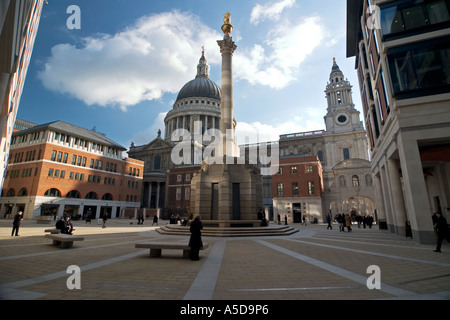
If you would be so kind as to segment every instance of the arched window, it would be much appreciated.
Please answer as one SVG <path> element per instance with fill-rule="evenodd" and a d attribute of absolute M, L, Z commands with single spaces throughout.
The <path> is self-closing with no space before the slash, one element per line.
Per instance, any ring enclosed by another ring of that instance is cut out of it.
<path fill-rule="evenodd" d="M 88 199 L 98 199 L 98 197 L 96 193 L 94 192 L 89 192 L 86 196 L 85 198 Z"/>
<path fill-rule="evenodd" d="M 27 190 L 26 188 L 22 188 L 19 192 L 18 196 L 21 197 L 27 196 Z"/>
<path fill-rule="evenodd" d="M 359 182 L 359 177 L 357 175 L 353 175 L 352 178 L 352 185 L 355 187 L 360 185 Z"/>
<path fill-rule="evenodd" d="M 102 200 L 111 200 L 112 202 L 113 198 L 112 195 L 109 193 L 107 193 L 103 195 Z"/>
<path fill-rule="evenodd" d="M 44 196 L 57 197 L 61 197 L 61 193 L 58 189 L 54 188 L 50 188 L 52 189 L 48 189 L 44 194 Z"/>
<path fill-rule="evenodd" d="M 10 188 L 12 189 L 9 189 L 6 196 L 9 197 L 13 197 L 15 196 L 15 192 L 14 189 Z"/>
<path fill-rule="evenodd" d="M 81 198 L 81 196 L 79 192 L 75 190 L 71 190 L 66 196 L 66 198 Z"/>

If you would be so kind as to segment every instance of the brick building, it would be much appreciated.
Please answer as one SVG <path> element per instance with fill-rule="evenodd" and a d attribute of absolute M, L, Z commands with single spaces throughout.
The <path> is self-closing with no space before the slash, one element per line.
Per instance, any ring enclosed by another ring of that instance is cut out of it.
<path fill-rule="evenodd" d="M 20 210 L 24 212 L 24 218 L 29 219 L 41 215 L 57 216 L 70 215 L 76 218 L 84 218 L 88 215 L 92 218 L 97 218 L 106 214 L 110 218 L 116 218 L 121 217 L 121 210 L 127 208 L 140 208 L 144 162 L 130 158 L 122 159 L 122 153 L 126 149 L 100 133 L 82 128 L 62 121 L 56 121 L 46 124 L 33 126 L 13 133 L 11 141 L 11 150 L 0 203 L 0 216 L 5 217 Z"/>
<path fill-rule="evenodd" d="M 279 168 L 277 173 L 272 176 L 273 194 L 273 208 L 275 217 L 279 214 L 283 220 L 286 214 L 289 222 L 300 222 L 304 215 L 308 221 L 313 221 L 316 217 L 320 222 L 322 219 L 322 197 L 323 189 L 322 166 L 320 161 L 317 156 L 282 156 L 279 160 Z"/>

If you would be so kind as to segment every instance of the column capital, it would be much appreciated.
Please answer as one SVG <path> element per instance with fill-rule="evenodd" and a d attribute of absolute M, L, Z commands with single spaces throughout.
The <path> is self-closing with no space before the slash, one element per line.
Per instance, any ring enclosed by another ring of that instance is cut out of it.
<path fill-rule="evenodd" d="M 222 40 L 218 40 L 217 42 L 220 48 L 221 55 L 226 53 L 229 54 L 233 54 L 233 53 L 237 47 L 231 37 L 227 38 L 223 37 L 225 38 Z"/>

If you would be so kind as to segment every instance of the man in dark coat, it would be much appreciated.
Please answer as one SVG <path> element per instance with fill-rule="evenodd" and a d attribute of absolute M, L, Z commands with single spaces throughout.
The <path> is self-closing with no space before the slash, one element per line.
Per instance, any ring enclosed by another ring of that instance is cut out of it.
<path fill-rule="evenodd" d="M 203 245 L 201 235 L 201 230 L 203 229 L 203 225 L 201 221 L 199 216 L 195 216 L 197 217 L 191 222 L 190 229 L 191 234 L 189 242 L 189 246 L 191 247 L 191 260 L 199 260 L 199 251 L 202 246 L 203 248 Z"/>
<path fill-rule="evenodd" d="M 441 252 L 441 245 L 443 241 L 446 237 L 449 231 L 449 228 L 446 220 L 442 215 L 442 213 L 438 212 L 436 213 L 437 217 L 436 222 L 434 226 L 437 233 L 437 243 L 436 248 L 433 252 Z"/>
<path fill-rule="evenodd" d="M 60 233 L 65 233 L 65 224 L 64 217 L 61 217 L 59 221 L 56 222 L 55 227 L 55 228 L 60 230 Z"/>
<path fill-rule="evenodd" d="M 22 214 L 23 214 L 22 211 L 19 211 L 15 216 L 13 222 L 13 226 L 11 236 L 14 236 L 14 232 L 16 236 L 19 236 L 19 232 L 20 224 L 23 219 Z"/>

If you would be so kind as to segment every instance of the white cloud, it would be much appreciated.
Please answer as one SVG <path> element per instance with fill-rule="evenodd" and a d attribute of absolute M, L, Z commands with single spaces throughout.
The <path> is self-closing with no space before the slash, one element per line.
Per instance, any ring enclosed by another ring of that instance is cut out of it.
<path fill-rule="evenodd" d="M 264 46 L 260 44 L 256 44 L 250 49 L 243 49 L 235 53 L 234 63 L 237 67 L 234 70 L 237 79 L 243 79 L 247 80 L 252 84 L 256 84 L 265 85 L 275 89 L 280 89 L 285 87 L 292 81 L 296 79 L 296 75 L 299 71 L 302 63 L 323 41 L 326 35 L 325 29 L 321 24 L 320 17 L 309 17 L 304 19 L 296 24 L 286 21 L 276 26 L 268 34 Z"/>
<path fill-rule="evenodd" d="M 71 95 L 84 102 L 88 105 L 112 106 L 118 106 L 125 110 L 129 107 L 143 101 L 158 99 L 166 92 L 175 93 L 188 81 L 194 78 L 196 73 L 196 66 L 201 55 L 201 46 L 206 46 L 208 63 L 220 61 L 220 53 L 216 50 L 217 45 L 216 40 L 220 38 L 220 34 L 200 22 L 199 18 L 184 12 L 173 11 L 141 18 L 132 26 L 121 32 L 114 35 L 100 35 L 83 39 L 81 48 L 70 44 L 60 44 L 53 47 L 52 52 L 39 76 L 44 86 L 50 90 Z"/>
<path fill-rule="evenodd" d="M 133 142 L 136 146 L 144 145 L 149 143 L 154 140 L 157 136 L 158 130 L 161 130 L 161 136 L 163 140 L 165 138 L 164 133 L 165 128 L 164 119 L 167 114 L 167 112 L 163 112 L 165 113 L 159 113 L 152 124 L 147 128 L 145 130 L 134 133 L 132 138 L 130 142 L 129 143 Z"/>
<path fill-rule="evenodd" d="M 295 0 L 281 0 L 281 1 L 271 4 L 262 5 L 258 4 L 252 9 L 250 20 L 252 24 L 256 25 L 260 22 L 264 21 L 266 19 L 275 20 L 279 20 L 280 16 L 284 9 L 292 7 L 295 3 Z"/>

